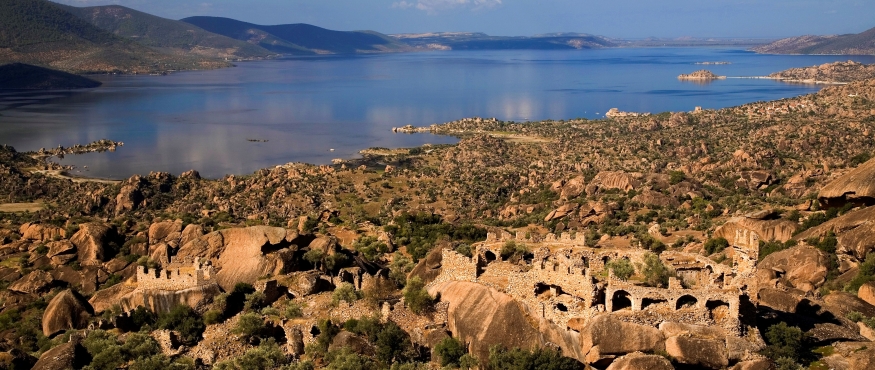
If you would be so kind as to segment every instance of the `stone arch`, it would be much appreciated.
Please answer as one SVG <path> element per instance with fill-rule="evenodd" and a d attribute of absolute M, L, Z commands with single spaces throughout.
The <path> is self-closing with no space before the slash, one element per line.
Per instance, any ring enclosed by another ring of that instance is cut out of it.
<path fill-rule="evenodd" d="M 497 260 L 497 256 L 491 251 L 487 250 L 486 252 L 485 250 L 484 257 L 485 261 L 487 264 L 493 262 Z"/>
<path fill-rule="evenodd" d="M 694 306 L 698 304 L 698 299 L 695 297 L 691 295 L 684 295 L 679 298 L 676 301 L 675 307 L 676 309 L 680 309 L 686 306 Z"/>
<path fill-rule="evenodd" d="M 567 312 L 568 310 L 567 306 L 565 304 L 561 303 L 557 303 L 555 306 L 556 310 L 563 312 Z"/>
<path fill-rule="evenodd" d="M 611 297 L 611 312 L 621 310 L 627 308 L 632 309 L 632 296 L 627 292 L 623 290 L 618 290 L 613 293 Z"/>
<path fill-rule="evenodd" d="M 641 308 L 643 310 L 647 308 L 647 307 L 663 303 L 667 303 L 667 300 L 663 299 L 653 298 L 644 298 L 642 299 Z"/>

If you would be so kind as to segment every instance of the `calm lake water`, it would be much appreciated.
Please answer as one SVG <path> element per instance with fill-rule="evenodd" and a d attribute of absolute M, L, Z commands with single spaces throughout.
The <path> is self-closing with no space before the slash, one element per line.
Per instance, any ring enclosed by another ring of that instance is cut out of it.
<path fill-rule="evenodd" d="M 676 48 L 644 48 L 571 51 L 458 51 L 381 55 L 315 57 L 242 63 L 238 67 L 213 71 L 176 73 L 169 76 L 100 76 L 103 88 L 76 92 L 0 93 L 0 142 L 25 150 L 82 144 L 105 138 L 126 143 L 117 152 L 68 156 L 62 163 L 75 165 L 82 175 L 117 179 L 158 170 L 178 174 L 193 168 L 206 177 L 217 178 L 227 174 L 248 174 L 258 169 L 291 162 L 328 163 L 335 158 L 354 158 L 359 150 L 370 147 L 402 147 L 455 142 L 453 138 L 430 135 L 392 134 L 390 128 L 411 124 L 419 126 L 476 116 L 518 121 L 583 117 L 598 118 L 613 106 L 626 111 L 690 111 L 696 106 L 719 108 L 816 92 L 820 87 L 750 79 L 730 79 L 701 84 L 678 81 L 675 76 L 705 68 L 726 76 L 760 76 L 786 69 L 849 59 L 875 64 L 875 57 L 759 55 L 736 49 Z M 700 66 L 694 62 L 727 61 L 733 64 Z M 255 144 L 246 139 L 270 140 Z"/>

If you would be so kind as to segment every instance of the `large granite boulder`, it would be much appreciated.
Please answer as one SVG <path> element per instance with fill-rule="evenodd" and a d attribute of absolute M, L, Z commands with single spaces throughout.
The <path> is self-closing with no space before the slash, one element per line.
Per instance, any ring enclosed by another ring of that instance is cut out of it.
<path fill-rule="evenodd" d="M 635 352 L 616 359 L 611 364 L 606 370 L 640 370 L 644 369 L 651 370 L 675 370 L 670 361 L 664 357 L 656 355 L 649 355 L 639 352 Z"/>
<path fill-rule="evenodd" d="M 862 285 L 858 291 L 857 297 L 872 305 L 875 305 L 875 282 L 869 282 Z"/>
<path fill-rule="evenodd" d="M 366 356 L 374 356 L 377 350 L 366 340 L 354 334 L 347 331 L 340 331 L 333 339 L 328 349 L 330 351 L 338 350 L 342 348 L 346 348 L 355 353 Z"/>
<path fill-rule="evenodd" d="M 729 363 L 726 353 L 725 342 L 718 340 L 704 339 L 681 336 L 675 336 L 666 340 L 665 345 L 667 353 L 680 363 L 690 365 L 713 369 L 722 369 L 727 367 Z"/>
<path fill-rule="evenodd" d="M 42 319 L 42 329 L 45 336 L 51 337 L 68 329 L 84 329 L 88 324 L 89 320 L 94 314 L 93 310 L 89 303 L 79 294 L 71 290 L 65 290 L 54 297 L 47 306 Z"/>
<path fill-rule="evenodd" d="M 65 237 L 65 230 L 59 227 L 50 225 L 46 225 L 38 223 L 26 223 L 21 226 L 19 232 L 22 236 L 22 239 L 38 241 L 50 241 Z"/>
<path fill-rule="evenodd" d="M 69 239 L 77 249 L 79 263 L 83 265 L 100 265 L 107 257 L 106 248 L 114 233 L 110 227 L 102 224 L 94 223 L 85 223 L 79 225 L 79 230 Z"/>
<path fill-rule="evenodd" d="M 534 325 L 536 321 L 510 296 L 487 286 L 469 282 L 451 281 L 431 287 L 428 292 L 433 296 L 439 296 L 441 301 L 448 302 L 448 329 L 461 341 L 469 344 L 469 351 L 484 362 L 489 357 L 489 348 L 495 345 L 503 345 L 508 348 L 529 348 L 542 345 L 539 332 Z"/>
<path fill-rule="evenodd" d="M 149 227 L 148 236 L 149 245 L 153 245 L 161 243 L 166 243 L 177 247 L 182 236 L 183 224 L 181 220 L 177 220 L 175 221 L 165 221 L 154 223 Z"/>
<path fill-rule="evenodd" d="M 785 242 L 791 239 L 798 228 L 798 223 L 787 220 L 766 220 L 749 217 L 736 217 L 731 219 L 716 229 L 713 235 L 714 238 L 724 238 L 732 244 L 735 240 L 738 231 L 752 232 L 759 236 L 759 240 L 768 241 L 776 241 Z"/>
<path fill-rule="evenodd" d="M 36 293 L 45 291 L 53 284 L 54 280 L 51 274 L 42 270 L 34 270 L 27 275 L 16 281 L 9 286 L 8 290 L 20 293 Z"/>
<path fill-rule="evenodd" d="M 129 294 L 133 293 L 136 289 L 136 285 L 126 282 L 125 283 L 117 284 L 105 289 L 95 292 L 88 301 L 95 313 L 99 314 L 105 311 L 112 309 L 115 304 L 121 306 L 122 298 Z"/>
<path fill-rule="evenodd" d="M 833 292 L 823 298 L 824 304 L 824 308 L 828 310 L 838 317 L 845 317 L 851 312 L 859 312 L 868 317 L 875 317 L 875 306 L 851 294 L 843 292 Z"/>
<path fill-rule="evenodd" d="M 420 260 L 408 275 L 408 278 L 415 277 L 419 277 L 424 283 L 428 284 L 435 280 L 441 274 L 442 260 L 442 252 L 443 248 L 433 248 L 425 258 Z"/>
<path fill-rule="evenodd" d="M 586 183 L 584 176 L 577 176 L 566 183 L 561 187 L 560 194 L 560 198 L 564 200 L 568 200 L 576 198 L 581 195 L 585 191 Z"/>
<path fill-rule="evenodd" d="M 620 321 L 607 313 L 593 318 L 583 329 L 580 334 L 581 349 L 585 352 L 597 351 L 600 356 L 609 355 L 622 355 L 635 352 L 651 352 L 664 349 L 664 343 L 665 339 L 663 333 L 653 327 Z"/>
<path fill-rule="evenodd" d="M 819 201 L 824 205 L 833 207 L 837 206 L 841 206 L 847 203 L 864 204 L 870 205 L 875 203 L 875 159 L 872 159 L 834 180 L 822 188 L 819 193 Z"/>
<path fill-rule="evenodd" d="M 253 284 L 261 277 L 267 275 L 278 275 L 285 272 L 289 264 L 294 262 L 293 253 L 299 247 L 296 243 L 300 243 L 300 236 L 295 232 L 281 228 L 262 226 L 227 229 L 210 233 L 194 240 L 181 247 L 177 253 L 175 259 L 185 259 L 192 260 L 199 258 L 211 261 L 217 272 L 215 278 L 219 285 L 226 291 L 231 291 L 236 284 L 241 282 Z"/>
<path fill-rule="evenodd" d="M 794 238 L 797 240 L 806 240 L 810 238 L 817 238 L 822 237 L 831 232 L 836 234 L 838 244 L 836 249 L 839 254 L 848 254 L 853 256 L 860 260 L 864 260 L 867 254 L 875 250 L 875 207 L 869 207 L 863 209 L 851 211 L 846 214 L 813 228 L 801 233 Z"/>
<path fill-rule="evenodd" d="M 828 271 L 828 258 L 825 253 L 813 247 L 807 246 L 798 246 L 767 255 L 758 265 L 757 278 L 761 287 L 767 287 L 774 286 L 776 282 L 785 286 L 809 292 L 818 288 L 825 282 Z"/>
<path fill-rule="evenodd" d="M 632 174 L 624 172 L 617 172 L 605 171 L 597 174 L 595 177 L 585 189 L 587 195 L 591 195 L 596 194 L 599 190 L 608 189 L 617 189 L 626 192 L 636 189 L 640 186 L 640 174 Z"/>
<path fill-rule="evenodd" d="M 43 353 L 31 370 L 67 370 L 82 369 L 91 362 L 91 357 L 85 348 L 80 345 L 78 340 L 71 340 L 70 342 L 62 344 Z"/>

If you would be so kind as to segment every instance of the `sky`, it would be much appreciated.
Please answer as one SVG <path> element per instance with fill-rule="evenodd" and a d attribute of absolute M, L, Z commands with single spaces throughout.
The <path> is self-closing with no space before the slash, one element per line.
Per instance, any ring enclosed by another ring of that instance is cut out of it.
<path fill-rule="evenodd" d="M 668 37 L 716 37 L 775 38 L 814 34 L 818 35 L 856 33 L 875 27 L 875 0 L 54 0 L 72 6 L 121 5 L 167 18 L 176 19 L 199 15 L 227 17 L 258 24 L 307 23 L 334 30 L 372 30 L 388 34 L 434 32 L 481 32 L 501 36 L 525 36 L 556 32 L 576 32 L 623 38 Z"/>

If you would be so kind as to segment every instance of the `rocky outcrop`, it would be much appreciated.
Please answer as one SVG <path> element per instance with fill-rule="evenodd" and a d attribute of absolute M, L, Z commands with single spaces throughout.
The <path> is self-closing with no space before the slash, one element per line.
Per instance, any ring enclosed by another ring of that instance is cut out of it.
<path fill-rule="evenodd" d="M 442 258 L 442 252 L 443 248 L 434 248 L 425 258 L 420 260 L 414 268 L 408 275 L 408 278 L 416 276 L 420 277 L 426 285 L 435 280 L 441 274 Z"/>
<path fill-rule="evenodd" d="M 797 240 L 805 240 L 816 237 L 822 237 L 831 232 L 836 234 L 838 243 L 837 248 L 837 253 L 851 255 L 860 260 L 864 260 L 867 254 L 875 249 L 875 207 L 870 207 L 852 211 L 844 215 L 801 233 L 794 238 Z"/>
<path fill-rule="evenodd" d="M 678 79 L 683 80 L 700 80 L 707 81 L 721 79 L 725 79 L 727 76 L 719 76 L 708 70 L 700 70 L 694 72 L 690 74 L 682 74 L 678 76 Z"/>
<path fill-rule="evenodd" d="M 675 370 L 671 363 L 664 357 L 656 355 L 649 355 L 639 352 L 629 354 L 614 360 L 606 370 L 639 370 L 643 369 L 652 370 Z"/>
<path fill-rule="evenodd" d="M 202 309 L 213 300 L 211 299 L 222 292 L 216 284 L 211 284 L 177 291 L 154 290 L 148 289 L 138 289 L 121 297 L 118 303 L 124 311 L 131 311 L 140 306 L 144 307 L 155 313 L 165 313 L 171 311 L 176 305 L 186 305 L 197 310 Z"/>
<path fill-rule="evenodd" d="M 236 284 L 241 282 L 254 284 L 258 278 L 267 275 L 281 275 L 294 260 L 293 251 L 298 249 L 297 243 L 301 243 L 300 235 L 295 232 L 281 228 L 262 226 L 227 229 L 210 233 L 194 240 L 181 247 L 177 254 L 176 259 L 191 260 L 199 258 L 211 261 L 217 272 L 215 279 L 224 291 L 231 291 Z"/>
<path fill-rule="evenodd" d="M 585 192 L 586 185 L 585 178 L 582 176 L 577 176 L 569 181 L 561 187 L 560 194 L 560 199 L 567 200 L 576 198 Z"/>
<path fill-rule="evenodd" d="M 666 352 L 680 363 L 690 365 L 713 369 L 724 369 L 729 363 L 725 353 L 725 345 L 723 341 L 695 338 L 680 336 L 670 337 L 665 343 Z"/>
<path fill-rule="evenodd" d="M 117 284 L 105 289 L 95 292 L 88 301 L 95 313 L 99 314 L 107 310 L 112 309 L 114 305 L 120 305 L 122 298 L 136 290 L 136 285 L 125 282 L 121 284 Z"/>
<path fill-rule="evenodd" d="M 831 182 L 822 188 L 819 193 L 819 201 L 824 205 L 831 207 L 841 206 L 847 203 L 851 203 L 859 205 L 870 205 L 875 204 L 875 159 L 872 159 Z"/>
<path fill-rule="evenodd" d="M 441 301 L 449 303 L 448 314 L 448 329 L 461 341 L 468 344 L 471 353 L 482 360 L 488 359 L 489 347 L 499 344 L 509 347 L 530 348 L 534 345 L 542 345 L 539 332 L 533 325 L 534 319 L 510 296 L 499 292 L 494 289 L 476 283 L 453 281 L 433 286 L 428 292 L 434 296 L 439 296 Z"/>
<path fill-rule="evenodd" d="M 664 349 L 664 336 L 658 329 L 648 326 L 624 322 L 606 314 L 593 318 L 590 322 L 580 333 L 581 348 L 585 352 L 589 352 L 588 359 L 593 358 L 592 353 L 597 353 L 602 356 L 607 355 L 622 355 L 634 352 L 650 352 Z"/>
<path fill-rule="evenodd" d="M 652 206 L 669 207 L 675 207 L 679 206 L 679 202 L 674 198 L 665 194 L 651 190 L 644 190 L 639 194 L 635 196 L 632 200 L 643 204 Z"/>
<path fill-rule="evenodd" d="M 38 241 L 50 241 L 65 237 L 65 230 L 59 227 L 50 225 L 45 225 L 38 223 L 24 223 L 21 227 L 19 231 L 23 239 Z"/>
<path fill-rule="evenodd" d="M 346 331 L 342 331 L 336 335 L 329 346 L 328 350 L 331 351 L 338 350 L 342 348 L 346 348 L 355 353 L 366 356 L 373 356 L 376 352 L 375 348 L 366 340 L 352 333 Z"/>
<path fill-rule="evenodd" d="M 798 289 L 804 292 L 809 292 L 818 288 L 825 282 L 828 271 L 828 257 L 821 251 L 811 246 L 799 246 L 771 254 L 766 257 L 758 264 L 757 275 L 758 282 L 761 287 L 774 287 L 780 284 L 787 287 Z"/>
<path fill-rule="evenodd" d="M 47 272 L 40 270 L 35 270 L 18 280 L 9 286 L 8 290 L 21 293 L 30 294 L 46 291 L 54 281 L 53 277 Z"/>
<path fill-rule="evenodd" d="M 875 305 L 875 282 L 869 282 L 862 285 L 858 291 L 857 297 L 872 305 Z"/>
<path fill-rule="evenodd" d="M 78 340 L 71 340 L 70 342 L 62 344 L 43 353 L 31 370 L 64 370 L 81 369 L 91 362 L 91 357 L 85 349 L 80 345 Z"/>
<path fill-rule="evenodd" d="M 71 290 L 65 290 L 54 297 L 47 306 L 42 318 L 42 329 L 45 336 L 51 337 L 68 329 L 84 329 L 88 324 L 89 320 L 94 314 L 93 310 L 87 301 L 79 294 Z"/>
<path fill-rule="evenodd" d="M 546 222 L 563 218 L 574 212 L 578 207 L 577 203 L 569 203 L 562 206 L 557 209 L 552 211 L 545 217 L 544 221 Z"/>
<path fill-rule="evenodd" d="M 737 231 L 752 232 L 759 236 L 759 240 L 766 241 L 776 241 L 785 242 L 791 239 L 798 228 L 798 223 L 787 220 L 766 220 L 749 217 L 736 217 L 731 219 L 716 229 L 713 235 L 714 238 L 723 237 L 731 243 L 735 240 Z"/>
<path fill-rule="evenodd" d="M 626 192 L 636 189 L 640 186 L 640 174 L 632 174 L 624 172 L 613 172 L 608 171 L 598 173 L 595 177 L 585 189 L 587 195 L 593 195 L 602 189 L 617 189 Z"/>
<path fill-rule="evenodd" d="M 80 225 L 78 230 L 69 240 L 77 247 L 78 260 L 83 266 L 88 265 L 99 265 L 108 257 L 105 249 L 108 243 L 114 234 L 111 228 L 105 225 L 94 223 L 85 223 Z"/>

